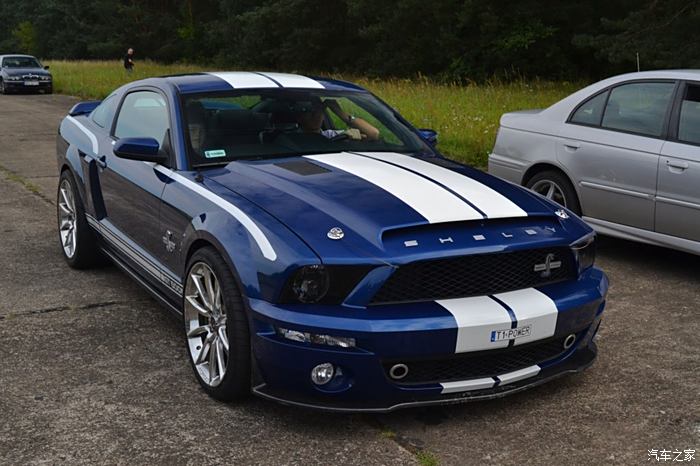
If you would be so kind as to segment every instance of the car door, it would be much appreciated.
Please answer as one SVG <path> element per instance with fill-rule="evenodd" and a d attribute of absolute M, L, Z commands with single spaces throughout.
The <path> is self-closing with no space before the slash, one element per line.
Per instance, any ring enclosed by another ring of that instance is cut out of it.
<path fill-rule="evenodd" d="M 167 102 L 164 96 L 156 90 L 148 89 L 138 89 L 129 92 L 123 98 L 112 127 L 112 138 L 105 138 L 105 143 L 100 146 L 100 155 L 98 159 L 100 192 L 102 196 L 103 214 L 100 221 L 106 237 L 123 257 L 142 269 L 146 269 L 154 278 L 160 279 L 161 269 L 158 254 L 163 246 L 162 234 L 159 227 L 160 199 L 167 179 L 155 169 L 153 164 L 140 161 L 123 159 L 116 156 L 113 151 L 113 146 L 119 139 L 139 137 L 144 138 L 153 138 L 161 143 L 161 147 L 169 147 L 170 125 Z"/>
<path fill-rule="evenodd" d="M 601 92 L 585 101 L 575 109 L 562 129 L 556 150 L 559 161 L 572 174 L 577 185 L 583 216 L 649 230 L 654 229 L 654 201 L 660 152 L 664 142 L 672 99 L 677 85 L 675 81 L 634 81 L 620 84 Z"/>
<path fill-rule="evenodd" d="M 656 232 L 700 242 L 700 83 L 684 83 L 672 118 L 671 136 L 662 148 L 659 164 L 656 213 Z"/>

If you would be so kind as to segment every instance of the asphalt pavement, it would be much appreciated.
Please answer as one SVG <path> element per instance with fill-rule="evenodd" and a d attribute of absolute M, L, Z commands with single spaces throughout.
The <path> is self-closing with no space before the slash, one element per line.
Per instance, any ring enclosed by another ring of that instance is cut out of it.
<path fill-rule="evenodd" d="M 89 271 L 73 271 L 63 261 L 57 240 L 55 195 L 57 180 L 55 141 L 58 123 L 77 99 L 61 95 L 0 96 L 0 394 L 0 464 L 455 464 L 648 464 L 650 450 L 695 450 L 694 460 L 685 464 L 700 464 L 700 257 L 640 244 L 606 238 L 601 239 L 597 263 L 608 273 L 612 283 L 605 317 L 599 333 L 599 358 L 589 370 L 504 399 L 453 406 L 406 410 L 386 415 L 336 415 L 288 407 L 255 398 L 236 404 L 223 404 L 208 398 L 195 381 L 186 354 L 180 324 L 125 275 L 111 265 Z"/>

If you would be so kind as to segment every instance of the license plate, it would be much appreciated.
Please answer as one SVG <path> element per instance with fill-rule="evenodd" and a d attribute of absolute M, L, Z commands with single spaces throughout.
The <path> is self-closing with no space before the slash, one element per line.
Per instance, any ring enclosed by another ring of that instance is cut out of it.
<path fill-rule="evenodd" d="M 26 86 L 38 86 L 39 84 L 39 82 L 37 81 L 25 81 L 24 84 Z"/>
<path fill-rule="evenodd" d="M 528 325 L 520 327 L 511 329 L 497 330 L 492 331 L 490 341 L 495 342 L 505 340 L 517 339 L 522 337 L 526 337 L 531 335 L 532 325 Z"/>

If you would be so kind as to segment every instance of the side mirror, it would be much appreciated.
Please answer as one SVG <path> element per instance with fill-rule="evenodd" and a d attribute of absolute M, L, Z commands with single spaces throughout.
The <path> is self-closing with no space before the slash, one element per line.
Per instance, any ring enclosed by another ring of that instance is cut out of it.
<path fill-rule="evenodd" d="M 44 70 L 49 70 L 50 66 L 44 66 L 44 68 L 43 66 Z"/>
<path fill-rule="evenodd" d="M 116 142 L 114 146 L 113 151 L 116 156 L 124 159 L 151 162 L 161 164 L 167 162 L 168 158 L 166 154 L 160 151 L 159 143 L 154 138 L 123 138 Z"/>
<path fill-rule="evenodd" d="M 431 145 L 433 146 L 437 145 L 438 141 L 438 134 L 435 130 L 429 129 L 419 129 L 419 132 L 423 138 L 427 142 Z"/>

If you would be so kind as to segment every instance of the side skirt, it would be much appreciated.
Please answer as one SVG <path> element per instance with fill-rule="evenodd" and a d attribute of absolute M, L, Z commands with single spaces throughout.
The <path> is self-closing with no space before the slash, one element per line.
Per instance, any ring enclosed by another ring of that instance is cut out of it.
<path fill-rule="evenodd" d="M 111 259 L 115 265 L 116 265 L 124 272 L 128 275 L 157 300 L 162 305 L 176 317 L 179 319 L 182 315 L 182 311 L 171 303 L 160 293 L 143 279 L 138 273 L 133 270 L 108 249 L 104 247 L 101 248 L 102 253 Z"/>

